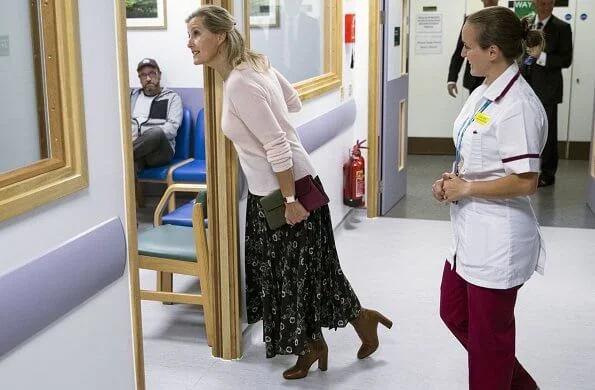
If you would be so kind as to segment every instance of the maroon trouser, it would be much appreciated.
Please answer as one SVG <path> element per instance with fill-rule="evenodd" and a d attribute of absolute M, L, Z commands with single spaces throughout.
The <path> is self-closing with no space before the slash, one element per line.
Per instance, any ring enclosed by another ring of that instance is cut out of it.
<path fill-rule="evenodd" d="M 469 390 L 537 390 L 537 384 L 515 357 L 515 326 L 514 309 L 519 286 L 508 289 L 490 289 L 476 286 L 465 281 L 451 267 L 447 261 L 444 267 L 441 287 L 440 316 L 446 325 L 468 352 L 469 378 Z"/>

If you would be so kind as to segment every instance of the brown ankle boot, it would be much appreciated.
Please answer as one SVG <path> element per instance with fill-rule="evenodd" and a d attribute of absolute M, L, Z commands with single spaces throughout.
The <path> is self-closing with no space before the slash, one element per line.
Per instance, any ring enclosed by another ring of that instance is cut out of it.
<path fill-rule="evenodd" d="M 320 370 L 325 371 L 327 370 L 328 362 L 328 347 L 323 337 L 319 340 L 310 340 L 309 343 L 310 351 L 304 355 L 299 355 L 295 365 L 283 372 L 283 377 L 288 380 L 299 379 L 306 377 L 312 364 L 318 361 L 318 366 Z"/>
<path fill-rule="evenodd" d="M 362 345 L 357 354 L 358 359 L 363 359 L 369 356 L 376 351 L 379 345 L 377 330 L 378 323 L 380 323 L 389 329 L 392 327 L 392 321 L 376 311 L 363 308 L 361 308 L 359 317 L 350 321 L 356 331 L 362 342 Z"/>

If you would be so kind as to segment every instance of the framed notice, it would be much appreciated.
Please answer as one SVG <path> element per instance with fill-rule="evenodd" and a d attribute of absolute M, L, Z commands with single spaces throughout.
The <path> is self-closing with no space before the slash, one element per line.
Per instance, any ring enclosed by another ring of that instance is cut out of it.
<path fill-rule="evenodd" d="M 166 0 L 126 0 L 126 24 L 128 29 L 166 29 L 167 25 L 166 12 Z"/>

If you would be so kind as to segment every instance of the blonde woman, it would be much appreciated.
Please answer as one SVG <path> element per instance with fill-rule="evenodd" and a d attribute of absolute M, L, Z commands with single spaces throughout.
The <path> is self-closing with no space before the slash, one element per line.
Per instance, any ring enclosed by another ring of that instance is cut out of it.
<path fill-rule="evenodd" d="M 306 376 L 311 365 L 317 362 L 321 370 L 327 370 L 328 350 L 321 329 L 345 327 L 349 323 L 353 324 L 362 342 L 357 358 L 366 358 L 378 348 L 377 325 L 381 323 L 390 329 L 392 322 L 376 311 L 362 308 L 358 299 L 341 269 L 336 251 L 328 205 L 308 213 L 295 197 L 294 181 L 310 174 L 319 182 L 316 172 L 289 119 L 288 113 L 300 111 L 301 103 L 297 93 L 292 86 L 280 73 L 270 66 L 266 57 L 248 50 L 241 35 L 235 27 L 234 19 L 227 10 L 216 6 L 205 6 L 192 13 L 186 20 L 189 38 L 188 47 L 192 52 L 194 64 L 207 66 L 217 71 L 224 81 L 222 128 L 225 135 L 233 142 L 248 183 L 249 190 L 246 220 L 246 274 L 248 322 L 253 323 L 262 319 L 267 359 L 279 354 L 293 354 L 298 356 L 296 364 L 283 373 L 285 379 L 298 379 Z M 259 199 L 279 188 L 286 200 L 286 226 L 276 230 L 269 230 Z"/>

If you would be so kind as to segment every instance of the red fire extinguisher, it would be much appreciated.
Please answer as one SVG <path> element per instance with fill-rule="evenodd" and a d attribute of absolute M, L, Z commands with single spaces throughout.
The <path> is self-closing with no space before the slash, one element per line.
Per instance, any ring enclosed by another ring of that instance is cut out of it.
<path fill-rule="evenodd" d="M 343 166 L 344 180 L 344 204 L 353 207 L 358 207 L 363 206 L 365 193 L 365 161 L 361 154 L 361 149 L 365 149 L 367 148 L 362 146 L 367 140 L 360 141 L 358 139 L 351 150 L 349 161 Z"/>

